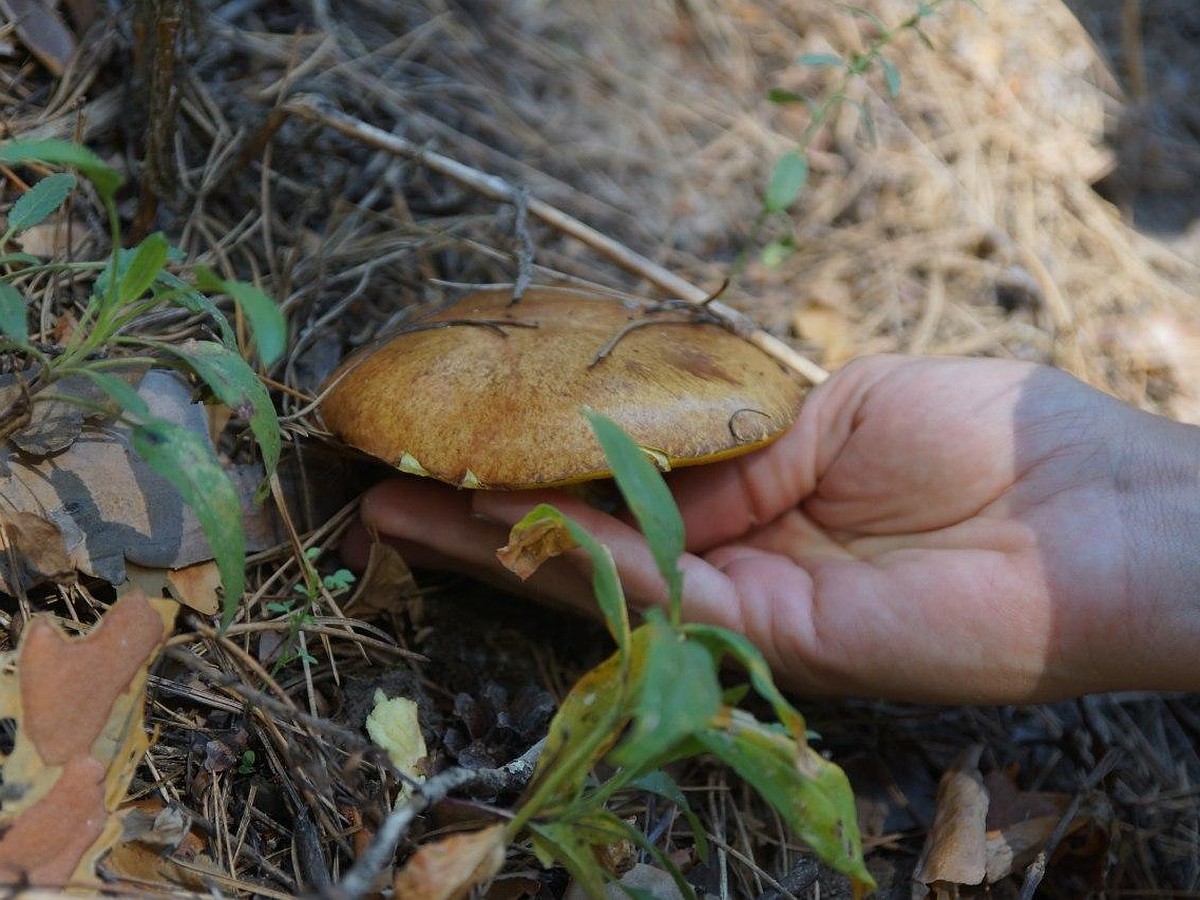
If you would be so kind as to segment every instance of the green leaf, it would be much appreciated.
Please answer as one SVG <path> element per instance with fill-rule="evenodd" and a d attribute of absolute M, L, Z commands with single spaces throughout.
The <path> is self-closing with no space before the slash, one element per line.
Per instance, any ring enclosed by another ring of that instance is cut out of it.
<path fill-rule="evenodd" d="M 526 793 L 528 799 L 521 812 L 527 815 L 542 815 L 556 806 L 570 804 L 580 793 L 592 769 L 620 739 L 632 713 L 629 703 L 630 689 L 642 678 L 645 667 L 649 634 L 643 626 L 633 632 L 628 653 L 617 652 L 581 677 L 564 699 L 549 726 L 545 745 L 537 763 L 532 781 Z"/>
<path fill-rule="evenodd" d="M 673 778 L 663 770 L 657 770 L 648 773 L 632 782 L 629 788 L 648 792 L 665 799 L 676 806 L 688 821 L 695 843 L 695 849 L 701 862 L 707 862 L 709 851 L 706 832 L 696 813 L 691 807 L 685 795 Z"/>
<path fill-rule="evenodd" d="M 43 262 L 40 258 L 31 254 L 22 252 L 13 252 L 0 255 L 0 266 L 8 266 L 16 264 L 31 265 L 38 265 Z"/>
<path fill-rule="evenodd" d="M 790 827 L 830 866 L 850 876 L 862 887 L 874 887 L 874 882 L 864 863 L 853 792 L 843 771 L 837 766 L 784 734 L 771 730 L 747 715 L 734 712 L 726 728 L 706 730 L 697 737 L 708 750 L 732 768 L 777 810 Z"/>
<path fill-rule="evenodd" d="M 0 281 L 0 333 L 11 340 L 20 345 L 28 345 L 28 331 L 26 317 L 26 307 L 24 298 L 19 291 L 7 282 Z"/>
<path fill-rule="evenodd" d="M 139 419 L 150 417 L 149 406 L 136 390 L 121 378 L 111 374 L 84 367 L 77 370 L 83 375 L 89 378 L 99 387 L 125 412 Z"/>
<path fill-rule="evenodd" d="M 179 344 L 154 342 L 153 345 L 182 359 L 213 391 L 215 395 L 241 418 L 247 419 L 263 454 L 264 466 L 268 477 L 274 472 L 280 455 L 281 445 L 280 429 L 276 412 L 266 388 L 256 374 L 242 358 L 216 342 L 189 340 Z"/>
<path fill-rule="evenodd" d="M 898 98 L 901 87 L 901 76 L 896 66 L 888 59 L 881 56 L 880 63 L 883 70 L 887 91 L 890 99 L 894 100 Z"/>
<path fill-rule="evenodd" d="M 772 268 L 781 265 L 794 254 L 796 249 L 794 239 L 789 235 L 771 242 L 762 249 L 760 257 L 764 265 Z"/>
<path fill-rule="evenodd" d="M 118 290 L 118 299 L 121 304 L 129 303 L 141 297 L 153 284 L 166 263 L 169 247 L 168 241 L 160 231 L 149 235 L 132 250 L 126 267 L 120 278 Z"/>
<path fill-rule="evenodd" d="M 41 179 L 35 184 L 14 203 L 8 218 L 8 231 L 10 235 L 17 234 L 40 223 L 59 208 L 76 185 L 76 179 L 74 175 L 66 173 L 55 173 Z"/>
<path fill-rule="evenodd" d="M 767 98 L 770 102 L 778 104 L 787 104 L 800 103 L 811 104 L 810 99 L 802 94 L 779 88 L 773 88 L 768 91 Z"/>
<path fill-rule="evenodd" d="M 223 344 L 230 350 L 237 350 L 236 337 L 227 317 L 213 301 L 172 273 L 162 269 L 158 275 L 155 283 L 152 287 L 156 294 L 169 293 L 172 302 L 195 314 L 207 316 L 216 324 Z"/>
<path fill-rule="evenodd" d="M 719 664 L 726 654 L 731 655 L 746 672 L 755 691 L 772 706 L 775 715 L 796 741 L 803 741 L 806 734 L 806 725 L 803 716 L 784 696 L 775 684 L 771 671 L 758 647 L 743 635 L 718 626 L 690 623 L 683 626 L 684 634 L 707 647 L 715 664 Z"/>
<path fill-rule="evenodd" d="M 627 606 L 611 552 L 596 540 L 579 524 L 548 504 L 539 504 L 510 529 L 509 544 L 497 554 L 505 566 L 523 578 L 534 571 L 547 559 L 574 547 L 580 547 L 589 555 L 592 565 L 592 588 L 609 630 L 620 650 L 625 653 L 629 649 L 630 631 Z"/>
<path fill-rule="evenodd" d="M 668 589 L 673 620 L 677 620 L 682 596 L 682 574 L 677 563 L 685 547 L 684 524 L 674 500 L 660 474 L 637 444 L 614 421 L 585 408 L 585 414 L 604 452 L 606 459 L 624 499 L 637 520 Z"/>
<path fill-rule="evenodd" d="M 226 627 L 236 615 L 245 585 L 245 543 L 241 515 L 241 504 L 237 491 L 204 438 L 185 427 L 162 419 L 148 418 L 133 426 L 133 448 L 153 470 L 174 485 L 195 515 L 210 545 L 221 576 L 224 589 L 222 628 Z"/>
<path fill-rule="evenodd" d="M 90 180 L 105 201 L 111 202 L 123 181 L 121 174 L 106 164 L 90 150 L 85 147 L 62 140 L 48 139 L 44 140 L 19 140 L 0 145 L 0 162 L 15 164 L 33 162 L 40 162 L 74 167 Z"/>
<path fill-rule="evenodd" d="M 764 202 L 764 206 L 767 211 L 773 213 L 785 211 L 795 201 L 807 180 L 808 164 L 804 156 L 796 150 L 792 150 L 780 157 L 776 164 L 769 181 Z"/>
<path fill-rule="evenodd" d="M 681 640 L 680 635 L 666 623 L 660 610 L 650 610 L 643 628 L 649 632 L 644 673 L 638 682 L 633 699 L 633 725 L 628 735 L 609 757 L 615 764 L 633 770 L 659 764 L 659 760 L 684 740 L 708 725 L 721 706 L 720 689 L 712 657 L 702 646 Z"/>
<path fill-rule="evenodd" d="M 227 293 L 232 297 L 248 320 L 255 339 L 258 355 L 264 366 L 270 366 L 282 356 L 286 347 L 287 335 L 286 321 L 277 304 L 257 287 L 245 282 L 224 280 L 205 267 L 196 267 L 197 286 L 203 291 Z"/>
<path fill-rule="evenodd" d="M 844 65 L 842 58 L 836 54 L 828 53 L 809 53 L 800 55 L 796 59 L 797 65 L 815 68 L 828 67 L 839 67 Z"/>
<path fill-rule="evenodd" d="M 530 829 L 534 851 L 540 861 L 547 866 L 556 861 L 564 866 L 577 884 L 591 900 L 606 900 L 605 886 L 608 877 L 592 850 L 592 843 L 583 830 L 568 823 L 556 822 L 530 823 Z"/>

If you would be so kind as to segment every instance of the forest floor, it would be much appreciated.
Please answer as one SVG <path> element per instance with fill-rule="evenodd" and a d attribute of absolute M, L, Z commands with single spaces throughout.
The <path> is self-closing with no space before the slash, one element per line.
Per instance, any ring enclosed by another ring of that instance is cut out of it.
<path fill-rule="evenodd" d="M 288 357 L 267 374 L 285 427 L 284 491 L 299 542 L 319 549 L 322 575 L 337 571 L 336 548 L 365 481 L 328 448 L 310 399 L 344 355 L 393 325 L 405 308 L 442 301 L 465 285 L 513 282 L 528 242 L 535 282 L 592 283 L 658 297 L 666 270 L 709 292 L 726 285 L 722 298 L 827 369 L 870 352 L 997 356 L 1053 363 L 1135 405 L 1200 425 L 1200 8 L 1191 0 L 1143 4 L 1130 26 L 1101 0 L 1058 2 L 948 3 L 924 23 L 930 44 L 903 30 L 879 49 L 899 75 L 893 93 L 880 66 L 841 85 L 838 68 L 811 64 L 813 53 L 851 58 L 881 38 L 879 23 L 830 2 L 670 2 L 351 0 L 340 5 L 232 0 L 195 5 L 169 34 L 180 50 L 170 88 L 153 87 L 153 41 L 127 14 L 83 28 L 93 3 L 63 4 L 79 49 L 59 74 L 28 56 L 20 33 L 0 28 L 0 86 L 7 136 L 79 139 L 131 177 L 122 212 L 134 231 L 161 229 L 186 257 L 258 284 L 282 304 L 292 331 Z M 610 649 L 600 628 L 438 573 L 372 572 L 352 594 L 323 592 L 296 618 L 301 571 L 293 542 L 280 540 L 249 557 L 250 585 L 234 639 L 215 636 L 202 617 L 185 612 L 148 692 L 147 721 L 157 732 L 131 790 L 152 814 L 182 810 L 189 839 L 170 852 L 127 852 L 108 873 L 142 890 L 290 896 L 331 889 L 387 814 L 390 786 L 362 731 L 376 688 L 417 699 L 434 770 L 471 759 L 501 766 L 536 742 L 552 704 Z M 938 782 L 976 748 L 993 797 L 1041 798 L 1059 812 L 1029 847 L 988 895 L 1018 896 L 1029 858 L 1045 847 L 1050 858 L 1039 896 L 1187 896 L 1200 891 L 1200 701 L 1195 696 L 1123 693 L 1036 707 L 928 708 L 866 700 L 801 704 L 822 750 L 850 773 L 878 896 L 905 898 L 934 814 Z M 675 773 L 713 841 L 713 856 L 687 875 L 700 892 L 727 897 L 846 896 L 846 890 L 729 771 L 698 763 Z M 586 223 L 654 264 L 633 268 L 535 217 L 518 226 L 521 205 L 485 196 L 408 155 L 332 127 L 328 109 L 458 161 Z M 812 106 L 768 100 L 771 90 L 842 102 L 806 146 L 811 177 L 790 213 L 753 228 L 774 162 L 804 134 Z M 514 848 L 487 897 L 561 897 L 565 875 L 541 872 L 527 848 Z M 686 831 L 652 803 L 630 812 L 670 853 L 687 854 Z M 64 586 L 32 608 L 97 616 L 104 592 Z M 408 850 L 471 811 L 461 799 L 407 834 Z M 872 0 L 864 5 L 890 27 L 914 12 L 912 0 Z M 104 252 L 103 229 L 68 252 Z M 785 238 L 793 250 L 764 261 L 762 247 Z"/>

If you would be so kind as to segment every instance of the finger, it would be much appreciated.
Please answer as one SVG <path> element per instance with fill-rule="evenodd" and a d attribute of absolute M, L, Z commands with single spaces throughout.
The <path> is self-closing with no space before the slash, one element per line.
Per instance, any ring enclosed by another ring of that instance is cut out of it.
<path fill-rule="evenodd" d="M 643 535 L 629 524 L 603 512 L 592 508 L 578 498 L 560 493 L 525 492 L 519 493 L 479 493 L 474 503 L 478 514 L 508 525 L 515 523 L 539 502 L 551 502 L 609 549 L 616 565 L 627 600 L 636 608 L 668 604 L 667 588 Z M 684 579 L 682 614 L 685 620 L 742 630 L 741 614 L 737 594 L 729 578 L 697 556 L 685 553 L 678 562 Z M 563 558 L 582 570 L 590 572 L 590 562 L 581 551 L 572 551 Z"/>
<path fill-rule="evenodd" d="M 349 562 L 365 563 L 372 532 L 397 547 L 410 565 L 420 568 L 440 568 L 465 574 L 511 593 L 541 599 L 549 599 L 589 612 L 594 609 L 586 579 L 576 567 L 561 560 L 552 561 L 524 583 L 499 564 L 494 552 L 508 542 L 508 525 L 477 516 L 472 509 L 472 492 L 458 490 L 427 479 L 398 477 L 375 486 L 364 495 L 360 510 L 361 524 L 350 531 L 343 552 Z"/>

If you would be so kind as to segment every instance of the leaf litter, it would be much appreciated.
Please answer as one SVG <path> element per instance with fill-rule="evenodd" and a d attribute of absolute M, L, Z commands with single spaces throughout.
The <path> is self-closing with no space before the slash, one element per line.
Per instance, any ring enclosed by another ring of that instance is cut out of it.
<path fill-rule="evenodd" d="M 721 282 L 774 164 L 804 126 L 804 108 L 763 103 L 767 88 L 817 93 L 827 72 L 796 63 L 798 56 L 860 50 L 874 26 L 837 10 L 740 4 L 552 4 L 537 11 L 501 4 L 486 21 L 434 4 L 382 5 L 362 0 L 332 20 L 321 9 L 225 4 L 177 74 L 186 102 L 178 138 L 179 176 L 160 207 L 173 242 L 225 272 L 258 275 L 294 316 L 293 352 L 271 371 L 289 439 L 321 435 L 308 396 L 328 370 L 328 335 L 357 346 L 391 323 L 399 306 L 452 297 L 455 283 L 512 282 L 522 241 L 535 246 L 533 272 L 637 289 L 643 273 L 600 258 L 543 224 L 517 229 L 518 210 L 453 186 L 417 163 L 270 111 L 298 90 L 332 101 L 363 121 L 392 124 L 483 172 L 503 176 L 705 287 Z M 932 26 L 934 51 L 910 41 L 897 52 L 900 95 L 887 103 L 888 82 L 861 87 L 854 99 L 873 113 L 875 142 L 866 140 L 857 109 L 847 109 L 812 151 L 806 191 L 796 209 L 796 251 L 771 267 L 753 261 L 726 299 L 831 366 L 850 353 L 894 350 L 1015 356 L 1055 362 L 1128 400 L 1197 421 L 1189 351 L 1200 278 L 1187 260 L 1126 227 L 1090 189 L 1119 162 L 1102 140 L 1117 89 L 1086 35 L 1058 6 L 1020 2 L 978 12 L 954 8 Z M 164 862 L 141 870 L 155 883 L 285 895 L 320 888 L 357 856 L 344 838 L 350 822 L 372 836 L 390 807 L 387 763 L 364 737 L 365 711 L 339 710 L 346 681 L 402 659 L 448 694 L 481 694 L 483 678 L 546 685 L 559 697 L 597 655 L 575 623 L 494 599 L 472 606 L 460 582 L 423 582 L 421 623 L 348 618 L 340 596 L 307 585 L 292 546 L 272 535 L 249 560 L 252 579 L 243 618 L 224 635 L 186 614 L 151 684 L 147 718 L 160 732 L 130 791 L 167 801 L 153 813 L 189 808 L 198 824 Z M 1198 710 L 1190 696 L 1110 695 L 1039 708 L 927 710 L 864 702 L 808 706 L 809 721 L 834 759 L 866 762 L 854 787 L 889 797 L 868 837 L 876 879 L 907 890 L 915 853 L 933 819 L 933 786 L 966 746 L 983 745 L 984 785 L 1001 768 L 1023 788 L 1093 809 L 1106 800 L 1120 839 L 1109 849 L 1065 825 L 1046 882 L 1062 897 L 1094 889 L 1197 890 L 1200 878 L 1195 842 Z M 782 822 L 726 771 L 698 766 L 690 786 L 721 865 L 696 862 L 689 876 L 703 888 L 747 896 L 838 890 L 839 880 L 794 847 Z M 152 106 L 128 103 L 131 22 L 108 23 L 61 84 L 29 67 L 0 86 L 19 135 L 81 138 L 110 157 L 128 158 L 111 139 L 119 120 Z M 327 476 L 313 457 L 286 497 L 303 545 L 333 547 L 351 517 L 340 479 Z M 1046 845 L 1049 809 L 1015 822 L 987 824 L 985 848 L 1000 834 L 1017 859 Z M 255 757 L 197 779 L 198 747 L 244 730 Z M 25 286 L 45 316 L 69 322 L 70 285 L 35 277 Z M 97 616 L 87 577 L 29 600 Z M 633 812 L 644 831 L 689 844 L 670 809 L 650 804 Z M 266 669 L 247 647 L 267 633 L 292 649 L 291 661 Z M 69 786 L 74 797 L 95 796 L 94 769 L 76 762 Z M 421 728 L 439 753 L 438 702 L 426 701 Z M 910 12 L 909 3 L 878 0 L 869 7 L 890 22 Z M 72 220 L 70 241 L 76 259 L 97 256 Z M 211 337 L 182 322 L 180 341 Z M 527 871 L 531 858 L 514 853 L 506 866 Z M 1029 847 L 1013 828 L 1037 822 Z M 79 534 L 54 519 L 67 548 Z M 990 815 L 1001 790 L 988 788 Z"/>

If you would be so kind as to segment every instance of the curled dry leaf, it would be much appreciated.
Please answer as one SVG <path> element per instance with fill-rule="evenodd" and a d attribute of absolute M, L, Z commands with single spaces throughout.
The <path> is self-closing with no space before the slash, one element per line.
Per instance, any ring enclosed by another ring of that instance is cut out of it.
<path fill-rule="evenodd" d="M 411 620 L 415 622 L 421 618 L 422 598 L 416 581 L 410 569 L 397 549 L 381 541 L 376 541 L 370 547 L 367 565 L 359 579 L 356 590 L 343 608 L 348 616 L 368 619 L 379 615 L 392 616 L 402 607 L 406 608 Z"/>
<path fill-rule="evenodd" d="M 989 798 L 977 765 L 983 748 L 979 745 L 967 749 L 943 775 L 938 790 L 935 816 L 913 879 L 922 884 L 976 885 L 983 883 L 986 872 L 986 820 Z"/>
<path fill-rule="evenodd" d="M 127 583 L 136 586 L 152 597 L 168 596 L 191 609 L 206 616 L 216 615 L 220 608 L 220 598 L 218 592 L 221 582 L 219 570 L 214 562 L 207 561 L 177 569 L 149 568 L 126 562 Z"/>
<path fill-rule="evenodd" d="M 397 875 L 394 882 L 394 895 L 409 900 L 452 900 L 466 896 L 472 888 L 494 877 L 500 870 L 505 858 L 506 843 L 504 826 L 498 824 L 477 832 L 455 835 L 421 847 Z"/>
<path fill-rule="evenodd" d="M 547 560 L 576 547 L 576 543 L 561 519 L 548 517 L 526 524 L 520 523 L 511 530 L 508 544 L 495 552 L 502 565 L 523 580 L 527 579 Z"/>
<path fill-rule="evenodd" d="M 8 794 L 0 818 L 0 882 L 49 886 L 95 882 L 95 862 L 121 836 L 121 824 L 114 815 L 147 744 L 141 714 L 147 670 L 170 629 L 177 606 L 169 601 L 153 601 L 137 590 L 123 596 L 86 637 L 68 638 L 48 616 L 35 617 L 23 632 L 15 672 L 0 676 L 0 710 L 15 720 L 17 729 L 13 751 L 3 763 L 3 778 Z"/>
<path fill-rule="evenodd" d="M 62 533 L 57 525 L 33 513 L 14 510 L 0 511 L 0 547 L 3 551 L 0 561 L 0 588 L 11 594 L 18 594 L 23 590 L 43 582 L 72 583 L 75 579 L 75 568 L 67 552 Z"/>

